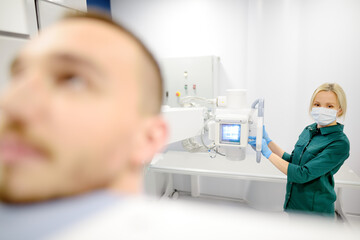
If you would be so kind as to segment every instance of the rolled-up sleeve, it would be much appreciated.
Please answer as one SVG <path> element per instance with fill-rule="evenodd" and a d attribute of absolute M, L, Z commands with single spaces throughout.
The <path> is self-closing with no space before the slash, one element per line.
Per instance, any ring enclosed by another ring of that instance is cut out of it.
<path fill-rule="evenodd" d="M 282 159 L 290 163 L 292 158 L 293 152 L 290 156 L 290 154 L 286 152 L 285 151 L 282 157 Z"/>
<path fill-rule="evenodd" d="M 342 164 L 349 156 L 349 144 L 344 141 L 338 141 L 333 143 L 328 146 L 320 153 L 315 157 L 302 166 L 297 165 L 290 163 L 288 167 L 288 171 L 287 173 L 289 182 L 300 183 L 306 183 L 327 173 L 334 169 L 336 167 Z"/>

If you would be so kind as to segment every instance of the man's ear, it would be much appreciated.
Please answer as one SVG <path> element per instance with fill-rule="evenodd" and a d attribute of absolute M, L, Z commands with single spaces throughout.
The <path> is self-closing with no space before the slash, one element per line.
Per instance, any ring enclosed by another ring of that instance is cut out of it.
<path fill-rule="evenodd" d="M 165 145 L 168 138 L 168 127 L 165 121 L 162 116 L 156 116 L 147 118 L 143 121 L 142 126 L 137 133 L 138 135 L 134 147 L 137 149 L 133 149 L 133 160 L 136 165 L 143 165 L 151 161 L 154 155 L 158 152 L 162 150 Z"/>

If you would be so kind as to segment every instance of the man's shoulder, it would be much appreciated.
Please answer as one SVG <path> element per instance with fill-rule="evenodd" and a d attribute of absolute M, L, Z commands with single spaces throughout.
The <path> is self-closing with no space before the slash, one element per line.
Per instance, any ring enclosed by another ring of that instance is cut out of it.
<path fill-rule="evenodd" d="M 0 233 L 0 239 L 42 239 L 67 228 L 104 210 L 112 205 L 121 201 L 120 197 L 104 191 L 99 191 L 80 195 L 72 197 L 65 198 L 38 203 L 24 204 L 0 204 L 0 228 L 2 229 Z"/>

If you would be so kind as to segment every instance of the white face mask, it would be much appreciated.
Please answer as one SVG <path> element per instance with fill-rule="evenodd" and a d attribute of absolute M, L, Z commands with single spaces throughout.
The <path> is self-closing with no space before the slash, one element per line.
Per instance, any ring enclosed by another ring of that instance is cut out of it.
<path fill-rule="evenodd" d="M 315 121 L 317 123 L 322 126 L 324 126 L 328 125 L 336 120 L 337 114 L 337 110 L 327 108 L 319 107 L 313 107 L 311 113 L 311 115 Z"/>

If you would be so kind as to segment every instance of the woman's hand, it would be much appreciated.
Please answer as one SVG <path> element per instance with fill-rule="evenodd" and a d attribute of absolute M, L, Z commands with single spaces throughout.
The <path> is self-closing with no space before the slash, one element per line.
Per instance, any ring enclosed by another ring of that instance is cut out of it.
<path fill-rule="evenodd" d="M 273 153 L 269 148 L 265 139 L 264 137 L 262 140 L 262 147 L 261 151 L 264 157 L 265 157 L 271 161 L 280 171 L 287 175 L 287 171 L 289 163 L 288 162 L 284 160 L 275 153 L 273 155 Z M 254 150 L 256 149 L 256 137 L 252 136 L 249 136 L 249 140 L 251 141 L 247 142 L 251 145 Z M 276 143 L 272 142 L 269 144 L 273 145 Z"/>
<path fill-rule="evenodd" d="M 269 148 L 266 140 L 263 137 L 262 142 L 262 147 L 261 151 L 263 155 L 264 156 L 268 159 L 272 153 L 272 152 Z M 256 137 L 254 136 L 249 136 L 249 140 L 251 141 L 248 142 L 252 147 L 255 151 L 256 145 Z"/>
<path fill-rule="evenodd" d="M 284 150 L 278 146 L 275 142 L 271 140 L 268 134 L 265 129 L 265 126 L 263 126 L 263 140 L 264 138 L 270 150 L 281 158 L 283 156 L 284 152 Z"/>
<path fill-rule="evenodd" d="M 263 137 L 266 141 L 267 145 L 272 141 L 269 136 L 265 129 L 265 125 L 263 125 Z"/>

